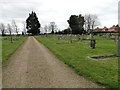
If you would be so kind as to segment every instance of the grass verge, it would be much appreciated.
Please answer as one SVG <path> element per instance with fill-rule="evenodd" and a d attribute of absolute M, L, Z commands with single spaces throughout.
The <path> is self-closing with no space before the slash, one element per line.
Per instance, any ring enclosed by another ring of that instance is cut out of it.
<path fill-rule="evenodd" d="M 79 75 L 82 75 L 95 82 L 99 84 L 101 84 L 107 87 L 108 88 L 117 88 L 119 87 L 118 80 L 118 58 L 113 58 L 99 61 L 95 61 L 89 58 L 87 58 L 87 56 L 102 55 L 116 54 L 115 53 L 115 41 L 111 40 L 109 40 L 98 38 L 97 39 L 96 49 L 90 49 L 88 44 L 82 43 L 85 41 L 80 42 L 76 42 L 69 44 L 65 43 L 68 41 L 64 40 L 59 40 L 55 37 L 51 37 L 35 36 L 36 39 L 43 44 L 51 51 L 62 61 L 66 64 L 73 68 Z"/>
<path fill-rule="evenodd" d="M 14 38 L 21 38 L 18 40 L 13 41 L 13 43 L 10 42 L 10 40 L 3 40 L 2 43 L 2 49 L 1 47 L 2 51 L 2 64 L 4 64 L 9 58 L 14 52 L 15 54 L 15 52 L 24 42 L 27 38 L 27 36 L 16 36 L 18 37 L 14 36 Z M 6 37 L 1 37 L 4 38 L 11 38 L 8 36 L 4 36 Z"/>

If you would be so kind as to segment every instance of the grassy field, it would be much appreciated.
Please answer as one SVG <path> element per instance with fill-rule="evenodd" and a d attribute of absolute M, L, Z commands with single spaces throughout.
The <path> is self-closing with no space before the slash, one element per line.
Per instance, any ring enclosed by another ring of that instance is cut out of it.
<path fill-rule="evenodd" d="M 58 40 L 57 37 L 51 37 L 35 36 L 35 38 L 46 46 L 51 51 L 61 60 L 66 64 L 73 68 L 79 75 L 82 75 L 95 82 L 99 84 L 101 84 L 107 87 L 108 88 L 117 88 L 119 87 L 118 82 L 118 58 L 115 58 L 98 61 L 95 61 L 87 57 L 89 56 L 100 55 L 104 55 L 115 54 L 115 41 L 111 40 L 101 39 L 102 38 L 97 38 L 96 45 L 96 49 L 91 49 L 89 48 L 89 44 L 85 43 L 84 41 L 80 42 L 75 42 L 71 44 L 67 44 L 66 42 L 68 41 L 64 40 Z"/>
<path fill-rule="evenodd" d="M 0 41 L 2 42 L 2 49 L 1 47 L 2 51 L 2 63 L 4 64 L 5 61 L 8 60 L 9 57 L 18 49 L 21 44 L 23 44 L 23 42 L 28 38 L 25 36 L 17 36 L 18 39 L 19 38 L 21 39 L 13 41 L 13 43 L 10 42 L 10 40 L 4 40 Z M 1 37 L 4 38 L 11 38 L 8 36 L 4 36 L 6 37 Z M 17 38 L 16 37 L 15 35 L 13 38 Z"/>

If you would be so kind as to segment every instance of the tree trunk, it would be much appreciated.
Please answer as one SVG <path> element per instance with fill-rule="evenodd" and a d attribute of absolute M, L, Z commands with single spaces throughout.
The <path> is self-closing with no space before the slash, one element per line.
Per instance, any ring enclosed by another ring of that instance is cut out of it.
<path fill-rule="evenodd" d="M 11 33 L 10 32 L 11 39 L 11 43 L 13 43 L 13 41 Z"/>

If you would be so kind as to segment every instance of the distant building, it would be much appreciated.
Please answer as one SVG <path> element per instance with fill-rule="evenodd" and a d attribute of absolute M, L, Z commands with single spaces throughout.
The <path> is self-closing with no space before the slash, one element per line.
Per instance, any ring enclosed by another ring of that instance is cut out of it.
<path fill-rule="evenodd" d="M 102 31 L 102 28 L 97 27 L 95 30 L 98 31 Z"/>
<path fill-rule="evenodd" d="M 113 27 L 107 28 L 108 27 L 100 28 L 98 27 L 94 30 L 97 31 L 109 31 L 107 32 L 111 31 L 120 32 L 120 28 L 119 25 L 114 26 L 116 25 L 111 26 Z"/>
<path fill-rule="evenodd" d="M 108 31 L 108 29 L 109 28 L 105 27 L 101 30 L 106 31 Z"/>
<path fill-rule="evenodd" d="M 109 31 L 116 31 L 116 26 L 114 25 L 107 30 Z"/>

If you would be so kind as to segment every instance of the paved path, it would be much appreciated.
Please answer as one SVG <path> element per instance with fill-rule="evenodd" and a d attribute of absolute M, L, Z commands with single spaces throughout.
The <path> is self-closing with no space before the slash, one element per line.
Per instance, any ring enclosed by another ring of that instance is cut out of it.
<path fill-rule="evenodd" d="M 50 51 L 41 44 L 33 37 L 29 37 L 28 39 L 17 51 L 8 61 L 3 68 L 3 88 L 101 88 L 98 85 L 88 80 L 83 77 L 76 74 L 75 73 L 74 71 L 62 62 L 57 59 Z"/>

